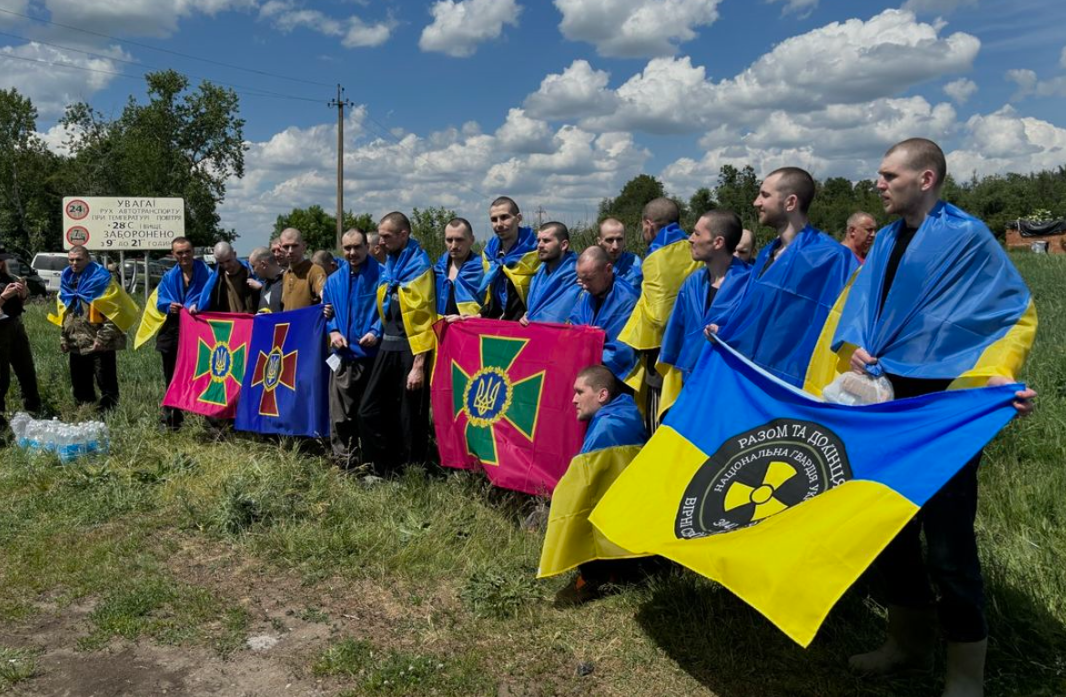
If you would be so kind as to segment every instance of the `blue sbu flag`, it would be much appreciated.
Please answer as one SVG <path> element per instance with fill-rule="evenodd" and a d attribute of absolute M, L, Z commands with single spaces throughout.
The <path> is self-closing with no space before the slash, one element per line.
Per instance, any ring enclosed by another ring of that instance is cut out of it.
<path fill-rule="evenodd" d="M 591 514 L 591 522 L 613 543 L 635 554 L 660 554 L 723 584 L 762 613 L 799 644 L 807 646 L 835 602 L 920 508 L 1016 414 L 1012 402 L 1020 384 L 949 391 L 873 405 L 853 407 L 824 403 L 764 371 L 725 344 L 708 345 L 663 424 L 607 492 Z"/>
<path fill-rule="evenodd" d="M 279 313 L 266 313 L 255 316 L 249 348 L 249 356 L 236 417 L 235 427 L 240 430 L 295 436 L 322 437 L 329 435 L 328 395 L 328 376 L 326 363 L 325 321 L 320 305 Z"/>

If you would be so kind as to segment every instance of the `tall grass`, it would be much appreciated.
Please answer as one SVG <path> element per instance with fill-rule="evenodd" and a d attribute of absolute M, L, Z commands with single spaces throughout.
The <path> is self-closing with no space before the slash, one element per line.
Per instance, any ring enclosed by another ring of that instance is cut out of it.
<path fill-rule="evenodd" d="M 810 649 L 802 651 L 727 591 L 688 572 L 673 571 L 587 606 L 560 612 L 547 600 L 565 581 L 534 582 L 542 535 L 522 529 L 530 501 L 489 487 L 478 475 L 412 468 L 400 479 L 369 485 L 335 468 L 300 441 L 211 435 L 195 417 L 178 433 L 161 433 L 157 427 L 162 381 L 158 355 L 149 348 L 119 354 L 121 404 L 108 418 L 114 450 L 105 458 L 64 466 L 50 456 L 31 456 L 13 447 L 0 453 L 0 623 L 32 617 L 45 597 L 61 605 L 84 599 L 93 603 L 81 645 L 87 650 L 136 636 L 174 643 L 209 643 L 225 655 L 235 650 L 246 621 L 236 600 L 178 579 L 169 560 L 183 539 L 221 547 L 285 573 L 296 571 L 310 587 L 372 587 L 391 620 L 372 636 L 347 637 L 327 647 L 306 667 L 364 692 L 396 692 L 423 683 L 447 694 L 660 694 L 781 695 L 928 694 L 938 687 L 937 677 L 915 676 L 879 683 L 862 682 L 846 674 L 846 656 L 879 640 L 883 611 L 858 586 L 843 599 Z M 1024 378 L 1040 392 L 1035 416 L 1012 423 L 988 450 L 982 471 L 978 531 L 987 582 L 992 633 L 989 663 L 989 694 L 1066 694 L 1066 468 L 1066 359 L 1065 259 L 1021 254 L 1015 260 L 1035 294 L 1040 320 L 1038 339 Z M 44 322 L 44 307 L 33 306 L 26 317 L 47 406 L 67 421 L 90 416 L 72 405 L 65 359 L 58 351 L 58 330 Z"/>

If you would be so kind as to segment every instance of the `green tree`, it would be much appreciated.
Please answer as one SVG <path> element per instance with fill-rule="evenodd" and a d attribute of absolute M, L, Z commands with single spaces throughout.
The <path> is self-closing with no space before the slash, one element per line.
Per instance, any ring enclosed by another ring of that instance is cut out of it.
<path fill-rule="evenodd" d="M 221 228 L 217 207 L 224 200 L 227 179 L 244 175 L 243 119 L 238 116 L 239 104 L 236 92 L 204 81 L 192 92 L 187 78 L 173 70 L 146 74 L 148 101 L 141 105 L 131 96 L 121 115 L 112 122 L 83 102 L 69 106 L 62 122 L 71 134 L 67 141 L 73 158 L 64 168 L 63 191 L 69 195 L 180 197 L 185 201 L 186 234 L 197 247 L 235 238 L 237 232 Z"/>
<path fill-rule="evenodd" d="M 317 203 L 305 209 L 295 208 L 289 213 L 277 216 L 274 226 L 273 238 L 277 236 L 286 228 L 294 228 L 300 230 L 309 254 L 314 251 L 321 250 L 335 251 L 336 246 L 336 218 L 328 213 Z"/>
<path fill-rule="evenodd" d="M 445 227 L 449 221 L 456 217 L 455 211 L 441 207 L 430 207 L 423 209 L 414 207 L 410 217 L 413 235 L 427 252 L 433 263 L 445 252 L 444 231 Z"/>
<path fill-rule="evenodd" d="M 688 206 L 693 216 L 699 216 L 718 207 L 712 191 L 706 187 L 701 187 L 690 197 Z"/>
<path fill-rule="evenodd" d="M 30 99 L 23 96 L 14 89 L 0 91 L 0 236 L 10 245 L 33 251 L 58 248 L 61 240 L 61 197 L 56 187 L 55 175 L 59 171 L 60 159 L 48 150 L 36 133 L 37 111 Z"/>
<path fill-rule="evenodd" d="M 739 216 L 745 228 L 749 229 L 756 233 L 757 245 L 762 246 L 774 233 L 767 228 L 760 228 L 756 211 L 752 204 L 759 192 L 759 181 L 753 168 L 749 165 L 739 170 L 731 165 L 723 165 L 720 171 L 717 185 L 714 192 L 718 207 L 731 210 Z"/>
<path fill-rule="evenodd" d="M 618 196 L 612 199 L 604 199 L 599 206 L 598 222 L 610 216 L 619 219 L 626 227 L 626 247 L 633 251 L 642 251 L 645 247 L 641 231 L 641 218 L 644 205 L 654 199 L 666 196 L 664 185 L 653 176 L 641 174 L 626 182 Z"/>

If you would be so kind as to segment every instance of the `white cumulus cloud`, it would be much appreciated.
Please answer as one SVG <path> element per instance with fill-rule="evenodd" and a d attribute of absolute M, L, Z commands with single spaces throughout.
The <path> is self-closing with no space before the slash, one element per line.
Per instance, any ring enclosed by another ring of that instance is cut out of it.
<path fill-rule="evenodd" d="M 0 65 L 4 66 L 0 74 L 0 88 L 13 88 L 31 99 L 41 115 L 56 115 L 62 112 L 68 104 L 78 101 L 87 101 L 91 96 L 111 83 L 121 66 L 106 56 L 128 60 L 129 56 L 117 47 L 96 50 L 100 57 L 91 56 L 33 42 L 20 45 L 0 47 Z"/>
<path fill-rule="evenodd" d="M 391 36 L 396 23 L 391 20 L 373 23 L 368 23 L 354 15 L 339 19 L 329 16 L 318 10 L 306 9 L 296 5 L 292 0 L 270 0 L 260 7 L 259 18 L 269 20 L 280 32 L 287 33 L 299 28 L 309 29 L 326 36 L 339 38 L 344 48 L 374 47 L 385 43 Z"/>
<path fill-rule="evenodd" d="M 906 0 L 901 9 L 909 10 L 919 14 L 933 15 L 938 16 L 945 16 L 964 6 L 974 6 L 978 4 L 978 0 Z"/>
<path fill-rule="evenodd" d="M 966 135 L 962 147 L 948 154 L 949 171 L 954 171 L 957 177 L 966 178 L 975 173 L 980 176 L 1010 172 L 1025 172 L 1059 168 L 1066 159 L 1066 129 L 1036 118 L 1020 116 L 1013 107 L 1007 105 L 992 114 L 972 116 L 965 124 Z"/>
<path fill-rule="evenodd" d="M 424 28 L 419 41 L 420 50 L 431 52 L 439 52 L 454 57 L 469 57 L 475 53 L 480 43 L 497 38 L 502 34 L 504 25 L 518 26 L 518 18 L 522 8 L 514 0 L 440 0 L 431 7 L 433 22 Z"/>
<path fill-rule="evenodd" d="M 109 0 L 105 2 L 84 0 L 45 0 L 45 5 L 52 21 L 101 33 L 161 37 L 168 36 L 175 32 L 181 19 L 200 14 L 212 16 L 224 11 L 250 9 L 256 6 L 257 0 Z M 52 31 L 62 32 L 61 28 Z"/>
<path fill-rule="evenodd" d="M 607 114 L 612 112 L 617 104 L 617 97 L 607 89 L 609 77 L 607 72 L 593 69 L 587 61 L 578 58 L 560 74 L 550 74 L 543 79 L 538 91 L 526 97 L 524 107 L 529 114 L 541 118 L 559 120 Z"/>
<path fill-rule="evenodd" d="M 977 92 L 978 88 L 975 82 L 966 78 L 961 78 L 946 84 L 943 89 L 944 93 L 948 95 L 952 100 L 961 105 L 967 102 L 971 96 Z"/>
<path fill-rule="evenodd" d="M 562 14 L 560 30 L 567 39 L 593 44 L 601 56 L 630 58 L 675 55 L 679 45 L 697 38 L 696 28 L 710 25 L 718 19 L 718 0 L 555 0 L 555 5 Z"/>
<path fill-rule="evenodd" d="M 801 18 L 809 16 L 817 6 L 820 0 L 766 0 L 772 3 L 782 2 L 784 5 L 782 12 L 783 15 L 794 14 Z"/>

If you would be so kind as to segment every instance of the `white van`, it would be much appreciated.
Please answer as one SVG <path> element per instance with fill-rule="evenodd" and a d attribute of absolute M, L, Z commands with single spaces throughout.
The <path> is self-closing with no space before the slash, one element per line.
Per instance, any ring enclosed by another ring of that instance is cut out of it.
<path fill-rule="evenodd" d="M 60 288 L 60 277 L 62 272 L 68 265 L 67 253 L 63 253 L 39 253 L 34 256 L 31 265 L 45 281 L 48 292 L 58 292 Z"/>

